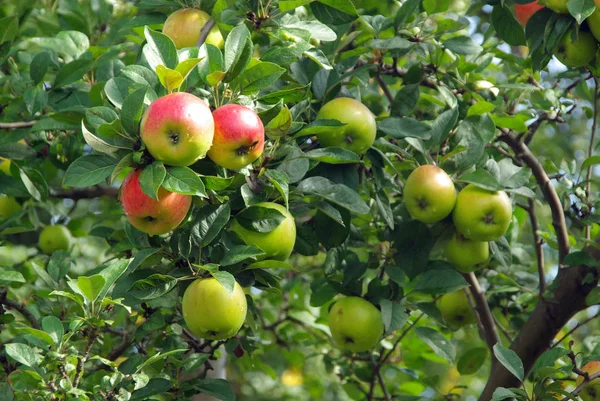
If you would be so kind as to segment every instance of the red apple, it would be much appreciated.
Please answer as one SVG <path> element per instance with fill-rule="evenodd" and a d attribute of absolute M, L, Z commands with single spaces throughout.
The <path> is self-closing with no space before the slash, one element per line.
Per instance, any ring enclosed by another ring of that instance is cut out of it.
<path fill-rule="evenodd" d="M 536 1 L 530 3 L 524 4 L 515 4 L 514 8 L 515 12 L 516 19 L 520 22 L 522 26 L 526 26 L 531 16 L 544 7 L 545 6 L 541 5 Z"/>
<path fill-rule="evenodd" d="M 264 146 L 264 127 L 262 122 L 256 113 L 252 110 L 246 107 L 235 104 L 228 104 L 218 108 L 213 112 L 213 116 L 215 128 L 213 142 L 212 146 L 208 152 L 209 158 L 219 165 L 232 170 L 238 170 L 253 162 L 260 157 L 263 152 Z"/>
<path fill-rule="evenodd" d="M 163 161 L 166 165 L 177 166 L 189 166 L 205 156 L 212 144 L 214 132 L 214 122 L 210 109 L 203 100 L 191 94 L 183 92 L 176 92 L 157 99 L 148 107 L 141 121 L 141 137 L 147 149 L 155 159 Z"/>
<path fill-rule="evenodd" d="M 142 170 L 133 170 L 125 179 L 123 183 L 120 199 L 129 222 L 136 228 L 152 236 L 167 233 L 175 229 L 185 218 L 191 205 L 192 200 L 192 196 L 169 192 L 162 187 L 159 188 L 158 195 L 158 201 L 154 199 L 142 192 L 139 179 Z"/>

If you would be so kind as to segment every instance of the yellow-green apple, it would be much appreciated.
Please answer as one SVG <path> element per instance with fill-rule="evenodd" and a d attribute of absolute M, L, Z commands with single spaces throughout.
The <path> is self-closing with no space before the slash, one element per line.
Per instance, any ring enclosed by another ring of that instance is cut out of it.
<path fill-rule="evenodd" d="M 456 329 L 475 322 L 475 318 L 472 310 L 469 304 L 466 293 L 462 290 L 461 290 L 443 295 L 438 301 L 438 308 L 440 311 L 443 319 L 449 327 Z"/>
<path fill-rule="evenodd" d="M 405 204 L 411 216 L 415 219 L 425 223 L 435 223 L 447 217 L 453 210 L 457 197 L 455 187 L 452 180 L 445 171 L 438 167 L 433 165 L 424 165 L 415 169 L 409 176 L 405 184 L 403 194 Z"/>
<path fill-rule="evenodd" d="M 177 193 L 168 191 L 161 186 L 158 191 L 158 200 L 154 199 L 144 193 L 141 188 L 139 178 L 142 170 L 134 170 L 128 174 L 123 183 L 120 198 L 122 204 L 126 215 L 129 221 L 135 228 L 152 236 L 168 233 L 176 228 L 185 218 L 191 205 L 192 200 L 192 196 Z"/>
<path fill-rule="evenodd" d="M 212 144 L 214 132 L 214 123 L 211 111 L 203 100 L 191 94 L 184 92 L 176 92 L 160 98 L 150 104 L 143 116 L 140 129 L 141 137 L 147 149 L 155 159 L 163 161 L 166 165 L 177 166 L 189 166 L 205 156 Z"/>
<path fill-rule="evenodd" d="M 364 153 L 370 148 L 374 141 L 376 136 L 376 122 L 373 113 L 364 105 L 360 102 L 354 99 L 345 97 L 340 97 L 332 100 L 322 106 L 317 115 L 317 119 L 325 120 L 323 119 L 337 120 L 344 124 L 343 126 L 331 127 L 318 134 L 318 139 L 321 144 L 326 147 L 334 146 L 344 148 L 352 151 L 360 155 Z"/>
<path fill-rule="evenodd" d="M 491 191 L 484 189 L 472 184 L 469 184 L 459 192 L 453 214 L 453 220 L 457 231 L 467 238 L 477 241 L 495 241 L 501 238 L 507 230 L 512 218 L 512 207 L 511 202 L 507 194 L 503 191 Z"/>
<path fill-rule="evenodd" d="M 177 49 L 196 46 L 202 30 L 210 18 L 210 15 L 200 9 L 184 8 L 176 11 L 169 15 L 164 24 L 162 32 L 173 40 Z M 224 45 L 224 39 L 219 29 L 215 24 L 210 30 L 204 42 L 222 49 Z"/>
<path fill-rule="evenodd" d="M 7 175 L 10 175 L 10 167 L 11 163 L 10 159 L 0 157 L 0 171 Z"/>
<path fill-rule="evenodd" d="M 196 279 L 189 285 L 184 294 L 182 304 L 183 317 L 188 327 L 192 333 L 201 338 L 213 340 L 223 340 L 234 336 L 239 330 L 245 321 L 247 310 L 247 303 L 244 291 L 236 281 L 233 292 L 229 293 L 220 282 L 214 278 Z"/>
<path fill-rule="evenodd" d="M 63 225 L 51 225 L 44 228 L 40 234 L 38 244 L 40 249 L 47 254 L 51 254 L 59 250 L 70 250 L 72 241 L 71 234 L 67 227 Z"/>
<path fill-rule="evenodd" d="M 545 6 L 550 9 L 556 13 L 561 14 L 568 14 L 569 12 L 568 8 L 567 7 L 567 0 L 539 0 L 539 3 Z"/>
<path fill-rule="evenodd" d="M 4 196 L 0 196 L 0 219 L 4 219 L 13 214 L 18 212 L 22 210 L 21 206 L 14 197 L 8 196 L 2 195 Z"/>
<path fill-rule="evenodd" d="M 589 32 L 580 30 L 577 34 L 576 38 L 573 37 L 574 33 L 573 28 L 567 32 L 556 46 L 553 51 L 554 54 L 559 61 L 567 67 L 576 68 L 584 66 L 593 60 L 596 55 L 598 43 L 594 36 Z"/>
<path fill-rule="evenodd" d="M 250 230 L 244 227 L 236 220 L 232 221 L 231 229 L 248 245 L 256 245 L 265 252 L 264 258 L 285 261 L 291 254 L 293 250 L 296 238 L 296 227 L 294 218 L 285 207 L 279 204 L 271 202 L 262 202 L 254 206 L 275 209 L 285 216 L 284 220 L 273 230 L 269 232 L 263 233 Z"/>
<path fill-rule="evenodd" d="M 586 19 L 588 27 L 596 39 L 600 41 L 600 0 L 595 0 L 596 6 L 596 10 Z"/>
<path fill-rule="evenodd" d="M 596 379 L 588 383 L 579 394 L 579 395 L 583 401 L 596 401 L 600 400 L 600 379 Z M 585 364 L 582 368 L 582 370 L 590 375 L 595 373 L 600 372 L 600 361 L 592 361 Z M 583 376 L 578 376 L 576 384 L 579 386 L 584 380 Z"/>
<path fill-rule="evenodd" d="M 235 104 L 228 104 L 218 108 L 213 112 L 214 126 L 214 134 L 212 146 L 208 152 L 208 157 L 218 165 L 233 170 L 238 170 L 253 162 L 260 157 L 263 152 L 264 146 L 264 127 L 262 122 L 256 113 L 252 110 L 244 106 Z"/>
<path fill-rule="evenodd" d="M 363 298 L 357 297 L 347 297 L 339 300 L 331 307 L 329 314 L 329 325 L 333 340 L 337 346 L 341 349 L 357 352 L 362 352 L 370 350 L 379 342 L 384 330 L 384 325 L 381 312 L 372 304 Z"/>
<path fill-rule="evenodd" d="M 514 9 L 516 18 L 522 26 L 526 26 L 529 20 L 536 12 L 545 7 L 537 2 L 538 1 L 534 1 L 526 4 L 515 4 Z"/>
<path fill-rule="evenodd" d="M 447 261 L 455 267 L 459 271 L 463 273 L 469 273 L 478 270 L 486 265 L 489 259 L 489 246 L 487 242 L 481 241 L 476 241 L 466 238 L 461 234 L 456 232 L 447 243 L 444 249 L 444 253 Z"/>

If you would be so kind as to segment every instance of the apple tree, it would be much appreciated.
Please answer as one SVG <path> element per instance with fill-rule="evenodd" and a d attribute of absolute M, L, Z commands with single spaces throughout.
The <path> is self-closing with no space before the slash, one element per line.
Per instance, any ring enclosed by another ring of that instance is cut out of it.
<path fill-rule="evenodd" d="M 537 400 L 600 399 L 599 248 L 597 126 L 598 122 L 600 11 L 592 0 L 499 1 L 421 0 L 3 0 L 0 5 L 0 401 L 233 400 Z"/>

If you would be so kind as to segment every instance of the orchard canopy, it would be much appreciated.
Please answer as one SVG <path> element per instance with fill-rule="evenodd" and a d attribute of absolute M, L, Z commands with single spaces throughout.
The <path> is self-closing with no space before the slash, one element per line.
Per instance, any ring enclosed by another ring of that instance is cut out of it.
<path fill-rule="evenodd" d="M 322 401 L 502 401 L 600 401 L 600 251 L 598 101 L 600 90 L 600 3 L 587 0 L 435 0 L 1 0 L 0 5 L 0 400 L 57 401 L 317 400 Z"/>

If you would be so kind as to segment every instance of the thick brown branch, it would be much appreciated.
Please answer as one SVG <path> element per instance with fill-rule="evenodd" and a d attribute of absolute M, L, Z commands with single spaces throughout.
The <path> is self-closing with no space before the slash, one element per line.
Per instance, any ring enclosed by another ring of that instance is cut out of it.
<path fill-rule="evenodd" d="M 0 122 L 0 129 L 15 129 L 32 127 L 38 121 L 34 120 L 31 120 L 33 121 L 20 122 L 4 123 Z"/>
<path fill-rule="evenodd" d="M 477 279 L 474 273 L 464 274 L 464 276 L 470 285 L 470 291 L 475 302 L 475 308 L 484 329 L 485 340 L 492 355 L 493 355 L 493 348 L 495 344 L 500 342 L 499 334 L 498 334 L 493 316 L 490 309 L 484 292 L 481 288 Z M 496 365 L 494 358 L 492 366 Z"/>
<path fill-rule="evenodd" d="M 552 223 L 556 234 L 559 251 L 559 263 L 562 263 L 563 259 L 569 252 L 569 244 L 567 228 L 563 207 L 559 197 L 547 174 L 538 160 L 527 146 L 523 142 L 507 131 L 503 131 L 503 135 L 499 138 L 509 145 L 515 153 L 516 156 L 520 159 L 531 169 L 534 176 L 551 209 L 552 215 Z"/>
<path fill-rule="evenodd" d="M 117 197 L 119 190 L 116 188 L 108 187 L 89 187 L 91 188 L 62 190 L 56 191 L 52 194 L 53 197 L 60 198 L 67 198 L 75 200 L 84 199 L 91 199 L 100 197 L 104 196 L 113 197 Z"/>
<path fill-rule="evenodd" d="M 215 26 L 215 22 L 213 18 L 210 18 L 207 22 L 205 26 L 201 29 L 200 35 L 196 44 L 197 47 L 200 47 L 205 41 L 211 29 Z"/>

